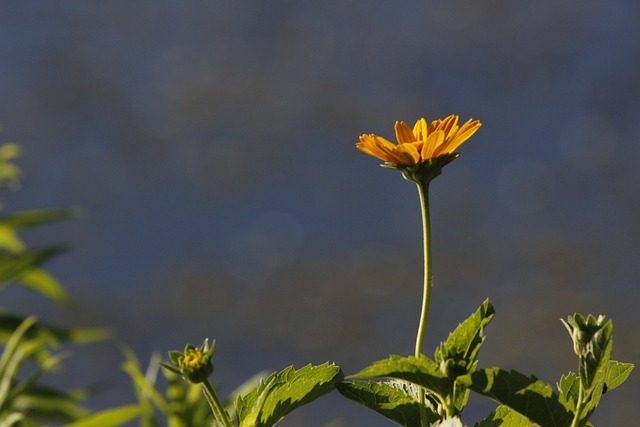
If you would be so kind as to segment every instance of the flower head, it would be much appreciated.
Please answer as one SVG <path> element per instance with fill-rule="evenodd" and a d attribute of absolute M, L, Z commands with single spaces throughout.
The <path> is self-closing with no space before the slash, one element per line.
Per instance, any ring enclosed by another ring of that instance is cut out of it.
<path fill-rule="evenodd" d="M 182 376 L 189 381 L 193 383 L 200 383 L 206 380 L 213 371 L 214 368 L 211 360 L 214 352 L 215 342 L 210 348 L 206 339 L 199 348 L 187 343 L 183 352 L 175 351 L 170 351 L 169 354 L 172 364 L 160 363 L 167 369 Z"/>
<path fill-rule="evenodd" d="M 395 131 L 398 144 L 393 143 L 384 138 L 374 134 L 367 134 L 361 135 L 356 147 L 365 153 L 385 161 L 384 167 L 401 170 L 406 178 L 415 181 L 426 176 L 429 180 L 439 175 L 442 167 L 453 160 L 459 155 L 454 151 L 473 135 L 481 126 L 480 121 L 470 119 L 459 127 L 459 116 L 451 115 L 443 119 L 434 120 L 429 125 L 424 118 L 419 119 L 412 129 L 403 121 L 395 122 Z"/>

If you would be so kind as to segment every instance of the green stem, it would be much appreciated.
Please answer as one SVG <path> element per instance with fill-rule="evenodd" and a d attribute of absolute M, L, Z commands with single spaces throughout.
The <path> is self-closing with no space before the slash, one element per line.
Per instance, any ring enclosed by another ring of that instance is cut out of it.
<path fill-rule="evenodd" d="M 424 255 L 424 281 L 422 306 L 420 320 L 417 334 L 415 350 L 415 357 L 418 358 L 423 354 L 423 348 L 426 327 L 428 319 L 431 291 L 431 259 L 430 226 L 429 203 L 428 195 L 429 183 L 428 182 L 417 182 L 420 199 L 422 214 L 423 235 Z M 419 391 L 420 417 L 422 427 L 428 426 L 428 422 L 426 416 L 426 407 L 425 390 L 421 388 Z"/>
<path fill-rule="evenodd" d="M 582 383 L 582 381 L 580 381 L 579 389 L 579 393 L 578 400 L 576 404 L 576 409 L 573 421 L 570 427 L 580 427 L 580 423 L 581 413 L 583 409 L 584 401 L 584 389 Z"/>
<path fill-rule="evenodd" d="M 446 417 L 448 418 L 452 418 L 454 413 L 454 408 L 457 390 L 457 383 L 454 379 L 453 384 L 452 391 L 451 395 L 449 399 L 447 399 L 447 403 L 445 407 Z"/>
<path fill-rule="evenodd" d="M 422 348 L 423 350 L 425 332 L 428 319 L 429 309 L 431 294 L 431 261 L 430 222 L 429 208 L 428 189 L 429 183 L 417 183 L 418 187 L 422 212 L 423 237 L 424 253 L 424 279 L 423 296 L 421 314 L 416 341 L 415 352 L 415 356 L 418 357 L 423 353 Z"/>
<path fill-rule="evenodd" d="M 209 404 L 216 419 L 225 427 L 234 427 L 234 424 L 224 406 L 219 399 L 216 392 L 207 379 L 203 383 L 203 392 Z"/>

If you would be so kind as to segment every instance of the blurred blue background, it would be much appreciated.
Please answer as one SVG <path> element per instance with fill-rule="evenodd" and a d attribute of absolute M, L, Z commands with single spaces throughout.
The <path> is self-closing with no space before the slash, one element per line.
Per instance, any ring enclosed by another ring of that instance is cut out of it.
<path fill-rule="evenodd" d="M 559 319 L 575 312 L 606 314 L 615 322 L 614 360 L 640 363 L 640 331 L 637 324 L 640 270 L 640 52 L 639 3 L 632 0 L 511 2 L 498 0 L 402 1 L 132 1 L 5 1 L 0 3 L 0 142 L 15 141 L 23 147 L 21 190 L 3 197 L 4 211 L 74 205 L 84 208 L 84 218 L 40 229 L 25 236 L 33 246 L 67 240 L 75 250 L 48 266 L 80 302 L 76 310 L 65 310 L 20 288 L 3 293 L 2 306 L 71 326 L 110 326 L 145 362 L 153 351 L 165 352 L 209 337 L 217 340 L 215 377 L 225 394 L 260 370 L 334 361 L 349 374 L 391 353 L 413 353 L 422 283 L 420 211 L 415 186 L 353 147 L 360 133 L 377 133 L 393 140 L 394 120 L 434 119 L 453 114 L 480 119 L 485 126 L 460 150 L 462 154 L 431 186 L 435 286 L 426 348 L 432 349 L 488 296 L 497 309 L 479 364 L 517 369 L 555 384 L 563 372 L 577 369 L 570 340 Z M 122 354 L 112 342 L 85 347 L 74 359 L 64 384 L 77 387 L 109 375 L 116 385 L 95 406 L 131 402 L 134 398 L 127 376 L 119 370 Z M 323 426 L 336 419 L 346 426 L 383 426 L 391 424 L 334 394 L 294 413 L 282 426 Z M 640 386 L 635 372 L 628 383 L 606 396 L 593 421 L 597 426 L 634 425 Z M 475 396 L 464 420 L 472 424 L 493 405 Z"/>

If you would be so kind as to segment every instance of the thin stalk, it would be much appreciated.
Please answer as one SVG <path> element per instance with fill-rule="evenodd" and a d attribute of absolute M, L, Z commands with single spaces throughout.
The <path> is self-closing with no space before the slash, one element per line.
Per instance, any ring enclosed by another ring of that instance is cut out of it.
<path fill-rule="evenodd" d="M 211 408 L 216 419 L 225 427 L 234 427 L 234 424 L 224 406 L 219 399 L 216 392 L 211 385 L 207 379 L 203 383 L 203 392 Z"/>
<path fill-rule="evenodd" d="M 455 401 L 456 397 L 457 390 L 457 383 L 454 379 L 453 384 L 451 396 L 447 401 L 445 408 L 446 417 L 448 418 L 452 418 L 453 417 Z"/>
<path fill-rule="evenodd" d="M 571 427 L 580 427 L 580 423 L 581 413 L 583 409 L 584 401 L 584 389 L 582 383 L 582 381 L 580 381 L 578 401 L 576 404 L 576 408 L 574 418 Z"/>
<path fill-rule="evenodd" d="M 424 277 L 423 296 L 421 314 L 416 341 L 415 352 L 415 356 L 418 357 L 423 353 L 424 338 L 428 319 L 431 294 L 431 259 L 430 224 L 428 189 L 429 184 L 428 183 L 417 183 L 418 187 L 422 212 L 423 237 L 424 253 Z"/>
<path fill-rule="evenodd" d="M 420 320 L 417 334 L 415 350 L 415 357 L 418 358 L 423 354 L 423 349 L 425 334 L 428 318 L 431 293 L 431 257 L 430 228 L 430 221 L 428 191 L 429 182 L 417 182 L 422 213 L 424 256 L 424 277 L 423 296 Z M 421 388 L 419 390 L 420 418 L 422 427 L 428 427 L 428 422 L 426 416 L 426 408 L 425 389 Z"/>

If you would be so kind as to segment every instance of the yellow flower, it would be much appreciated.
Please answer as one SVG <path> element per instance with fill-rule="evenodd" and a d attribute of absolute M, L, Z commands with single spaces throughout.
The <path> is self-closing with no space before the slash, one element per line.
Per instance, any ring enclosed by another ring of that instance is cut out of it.
<path fill-rule="evenodd" d="M 203 364 L 204 356 L 202 352 L 198 349 L 189 349 L 185 354 L 178 359 L 178 363 L 180 367 L 196 368 Z"/>
<path fill-rule="evenodd" d="M 432 121 L 429 126 L 424 118 L 418 120 L 412 130 L 404 121 L 395 123 L 395 131 L 398 144 L 393 143 L 384 138 L 374 134 L 367 134 L 360 136 L 360 141 L 356 144 L 357 148 L 366 153 L 394 165 L 410 167 L 442 156 L 451 154 L 477 131 L 481 125 L 480 121 L 470 119 L 461 126 L 457 126 L 460 118 L 456 115 L 450 115 L 444 119 Z"/>

